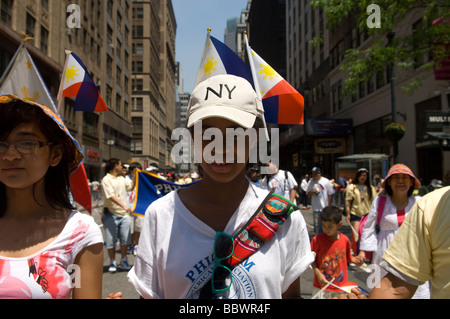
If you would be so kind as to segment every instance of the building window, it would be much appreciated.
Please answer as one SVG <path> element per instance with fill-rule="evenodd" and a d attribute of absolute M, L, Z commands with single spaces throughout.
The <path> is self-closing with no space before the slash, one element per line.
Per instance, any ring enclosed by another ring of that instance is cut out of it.
<path fill-rule="evenodd" d="M 136 155 L 142 154 L 142 144 L 143 144 L 141 139 L 132 139 L 131 144 L 131 152 L 134 154 L 138 154 Z"/>
<path fill-rule="evenodd" d="M 133 25 L 133 36 L 136 37 L 143 37 L 143 26 L 141 25 Z"/>
<path fill-rule="evenodd" d="M 30 37 L 35 37 L 35 28 L 36 20 L 28 13 L 27 12 L 26 19 L 26 31 L 27 35 L 32 36 Z"/>
<path fill-rule="evenodd" d="M 97 137 L 98 131 L 98 115 L 92 112 L 82 112 L 83 114 L 83 133 L 92 137 Z"/>
<path fill-rule="evenodd" d="M 40 47 L 41 51 L 47 54 L 48 52 L 48 38 L 49 34 L 48 30 L 47 30 L 43 27 L 41 27 L 41 32 Z"/>
<path fill-rule="evenodd" d="M 132 134 L 135 134 L 142 135 L 143 131 L 143 127 L 142 122 L 143 121 L 142 117 L 132 117 Z"/>
<path fill-rule="evenodd" d="M 132 82 L 132 90 L 135 91 L 139 91 L 143 90 L 143 80 L 141 79 L 133 79 Z"/>
<path fill-rule="evenodd" d="M 132 111 L 134 111 L 138 112 L 143 111 L 143 98 L 139 97 L 132 99 Z"/>
<path fill-rule="evenodd" d="M 108 76 L 112 76 L 112 59 L 108 54 L 107 59 L 107 67 L 106 71 Z"/>
<path fill-rule="evenodd" d="M 11 26 L 12 24 L 12 7 L 13 1 L 11 0 L 2 0 L 1 3 L 1 20 L 5 22 L 7 25 Z"/>
<path fill-rule="evenodd" d="M 135 47 L 135 52 L 133 52 L 133 53 L 141 55 L 143 54 L 143 44 L 141 43 L 136 43 L 134 49 Z"/>
<path fill-rule="evenodd" d="M 140 8 L 136 8 L 136 14 L 135 18 L 139 19 L 143 19 L 144 17 L 144 11 L 142 7 Z"/>
<path fill-rule="evenodd" d="M 116 111 L 119 115 L 121 112 L 121 98 L 120 94 L 116 94 Z"/>
<path fill-rule="evenodd" d="M 108 85 L 107 84 L 106 91 L 106 105 L 107 103 L 108 107 L 110 107 L 112 100 L 112 88 Z"/>

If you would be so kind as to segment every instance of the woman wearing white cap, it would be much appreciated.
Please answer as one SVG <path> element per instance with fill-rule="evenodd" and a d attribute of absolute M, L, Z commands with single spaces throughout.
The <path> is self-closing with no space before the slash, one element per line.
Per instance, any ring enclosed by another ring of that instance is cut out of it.
<path fill-rule="evenodd" d="M 79 213 L 72 206 L 69 196 L 70 187 L 69 178 L 70 173 L 76 170 L 83 157 L 77 142 L 70 134 L 60 118 L 46 107 L 18 97 L 14 95 L 0 95 L 0 298 L 54 298 L 68 298 L 72 293 L 72 298 L 102 298 L 103 238 L 100 229 L 91 216 Z"/>
<path fill-rule="evenodd" d="M 204 287 L 212 287 L 212 298 L 267 298 L 300 297 L 299 277 L 314 259 L 310 249 L 305 221 L 299 211 L 294 211 L 268 242 L 247 259 L 238 264 L 232 271 L 222 265 L 215 245 L 217 236 L 229 237 L 246 224 L 269 193 L 253 185 L 246 177 L 246 168 L 249 157 L 249 141 L 243 149 L 225 147 L 226 150 L 210 149 L 211 140 L 204 138 L 210 132 L 221 133 L 224 137 L 229 129 L 250 129 L 258 126 L 263 115 L 261 102 L 249 82 L 241 78 L 230 75 L 218 75 L 201 82 L 193 91 L 189 105 L 187 127 L 194 131 L 194 143 L 202 143 L 195 153 L 201 157 L 202 180 L 190 187 L 175 191 L 152 203 L 147 210 L 135 263 L 128 275 L 129 280 L 143 298 L 201 298 Z M 226 288 L 216 290 L 209 280 L 218 269 L 229 270 Z M 226 152 L 234 151 L 233 161 L 226 161 Z M 220 134 L 216 134 L 214 142 L 225 146 L 225 141 L 216 141 Z M 202 130 L 199 138 L 196 134 L 199 124 Z M 239 161 L 239 155 L 244 155 L 244 161 Z"/>

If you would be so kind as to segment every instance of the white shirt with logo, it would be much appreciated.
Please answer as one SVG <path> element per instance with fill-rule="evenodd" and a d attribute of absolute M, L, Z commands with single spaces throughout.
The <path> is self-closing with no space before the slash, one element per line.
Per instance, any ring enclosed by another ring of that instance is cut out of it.
<path fill-rule="evenodd" d="M 137 254 L 134 266 L 128 274 L 128 280 L 143 298 L 198 298 L 201 288 L 210 278 L 214 265 L 213 247 L 216 232 L 192 214 L 184 205 L 178 195 L 176 190 L 152 203 L 146 211 Z M 232 287 L 221 297 L 240 299 L 266 299 L 279 298 L 295 280 L 304 272 L 314 259 L 314 254 L 310 249 L 309 238 L 304 219 L 299 211 L 294 211 L 274 236 L 259 250 L 235 268 L 232 273 Z M 251 217 L 268 193 L 250 183 L 246 195 L 226 226 L 224 233 L 231 234 L 244 225 Z"/>

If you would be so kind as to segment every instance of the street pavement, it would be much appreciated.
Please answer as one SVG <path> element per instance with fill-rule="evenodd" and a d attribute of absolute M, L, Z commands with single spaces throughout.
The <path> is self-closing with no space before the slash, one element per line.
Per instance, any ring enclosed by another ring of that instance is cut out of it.
<path fill-rule="evenodd" d="M 109 258 L 106 249 L 104 249 L 103 286 L 103 299 L 110 293 L 115 292 L 122 292 L 122 299 L 138 299 L 140 296 L 136 291 L 129 283 L 127 279 L 127 272 L 117 267 L 117 272 L 112 274 L 108 272 L 109 264 Z M 314 275 L 311 266 L 301 275 L 301 296 L 305 299 L 310 299 L 312 296 L 312 291 Z M 369 274 L 358 267 L 348 266 L 348 280 L 357 284 L 369 292 L 366 281 Z M 306 210 L 301 209 L 301 212 L 306 222 L 310 240 L 314 237 L 312 209 Z M 101 220 L 102 202 L 100 199 L 99 201 L 93 201 L 93 206 L 92 216 L 105 234 Z M 343 226 L 340 231 L 351 239 L 351 228 L 343 218 Z M 128 254 L 128 261 L 130 265 L 134 264 L 134 254 Z M 120 262 L 120 256 L 119 247 L 117 247 L 116 259 L 118 266 Z M 84 210 L 80 207 L 78 207 L 80 211 Z"/>

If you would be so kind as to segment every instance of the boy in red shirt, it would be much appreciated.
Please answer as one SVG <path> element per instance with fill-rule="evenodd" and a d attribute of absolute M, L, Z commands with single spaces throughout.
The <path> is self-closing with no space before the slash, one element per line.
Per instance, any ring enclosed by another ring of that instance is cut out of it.
<path fill-rule="evenodd" d="M 351 255 L 351 243 L 347 236 L 338 231 L 342 226 L 342 214 L 339 208 L 332 206 L 327 206 L 322 210 L 321 217 L 323 232 L 315 236 L 311 242 L 311 250 L 316 253 L 316 257 L 312 265 L 314 272 L 314 291 L 318 291 L 334 278 L 333 284 L 340 287 L 353 286 L 358 286 L 352 282 L 349 282 L 347 276 L 347 262 L 355 263 L 359 267 L 362 263 L 360 259 Z M 344 291 L 330 284 L 320 297 L 328 299 L 344 292 Z"/>

